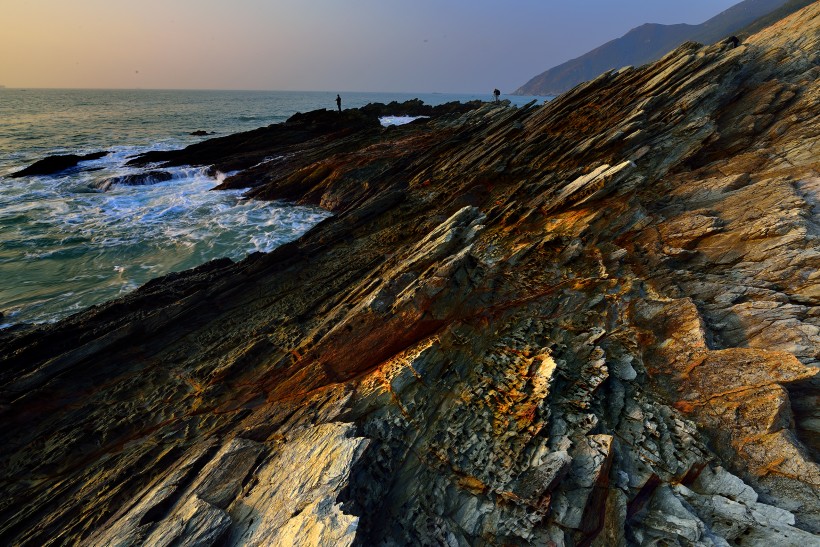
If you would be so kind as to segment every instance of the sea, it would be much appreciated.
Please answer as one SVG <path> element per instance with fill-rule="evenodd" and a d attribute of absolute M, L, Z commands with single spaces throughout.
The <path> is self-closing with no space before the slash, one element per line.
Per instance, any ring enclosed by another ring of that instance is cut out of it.
<path fill-rule="evenodd" d="M 266 252 L 301 235 L 330 214 L 320 208 L 245 199 L 242 190 L 210 192 L 220 181 L 201 168 L 171 168 L 172 180 L 145 186 L 115 186 L 104 192 L 94 188 L 96 181 L 141 171 L 125 166 L 128 159 L 145 151 L 178 149 L 210 137 L 222 136 L 284 121 L 295 113 L 335 107 L 336 92 L 30 89 L 0 88 L 0 329 L 20 323 L 53 322 L 93 305 L 118 297 L 161 275 L 190 268 L 223 256 L 239 261 L 254 252 Z M 343 109 L 417 98 L 432 106 L 451 101 L 492 100 L 491 94 L 391 93 L 341 93 Z M 8 176 L 40 159 L 57 154 L 82 154 L 109 150 L 109 155 L 51 176 L 12 178 Z M 544 97 L 501 96 L 519 106 Z M 395 116 L 382 119 L 384 125 L 403 123 L 409 119 Z M 199 130 L 214 134 L 207 137 L 190 135 Z"/>

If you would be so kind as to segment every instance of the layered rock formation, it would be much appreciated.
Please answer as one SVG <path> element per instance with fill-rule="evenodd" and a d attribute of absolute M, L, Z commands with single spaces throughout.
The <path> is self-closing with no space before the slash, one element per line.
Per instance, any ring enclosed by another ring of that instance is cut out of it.
<path fill-rule="evenodd" d="M 494 105 L 397 128 L 335 126 L 310 139 L 283 137 L 243 149 L 217 139 L 153 160 L 243 167 L 225 186 L 253 185 L 252 196 L 319 202 L 336 213 L 295 242 L 235 264 L 225 259 L 151 282 L 129 296 L 48 326 L 2 332 L 2 544 L 163 545 L 809 545 L 817 542 L 820 520 L 816 400 L 820 323 L 818 281 L 820 2 L 731 48 L 686 44 L 654 65 L 607 74 L 547 104 L 518 109 Z"/>

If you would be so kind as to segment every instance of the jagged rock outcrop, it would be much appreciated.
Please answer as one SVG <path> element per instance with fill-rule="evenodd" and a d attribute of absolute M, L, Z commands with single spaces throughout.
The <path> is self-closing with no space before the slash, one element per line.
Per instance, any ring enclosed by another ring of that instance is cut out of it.
<path fill-rule="evenodd" d="M 295 133 L 249 152 L 218 138 L 184 152 L 201 165 L 248 163 L 235 182 L 254 181 L 253 196 L 321 202 L 336 213 L 295 242 L 238 263 L 222 260 L 150 282 L 132 294 L 51 325 L 0 333 L 3 350 L 0 383 L 3 439 L 0 542 L 12 544 L 427 545 L 810 545 L 820 531 L 818 463 L 817 369 L 820 346 L 818 223 L 820 120 L 820 2 L 731 48 L 686 44 L 654 65 L 606 74 L 545 105 L 515 109 L 494 104 L 408 126 L 336 128 L 308 145 Z M 284 157 L 264 161 L 274 148 Z"/>
<path fill-rule="evenodd" d="M 130 160 L 129 165 L 141 167 L 153 163 L 160 163 L 165 167 L 185 165 L 211 166 L 213 170 L 227 173 L 257 165 L 270 163 L 295 154 L 309 154 L 315 158 L 317 153 L 331 154 L 361 148 L 382 132 L 379 117 L 389 115 L 422 115 L 435 118 L 443 115 L 468 112 L 478 107 L 481 102 L 459 103 L 447 103 L 432 107 L 416 99 L 399 103 L 393 102 L 389 104 L 373 103 L 361 109 L 347 109 L 341 112 L 322 110 L 305 113 L 297 113 L 282 124 L 275 124 L 254 130 L 202 141 L 177 151 L 154 151 L 142 154 Z"/>

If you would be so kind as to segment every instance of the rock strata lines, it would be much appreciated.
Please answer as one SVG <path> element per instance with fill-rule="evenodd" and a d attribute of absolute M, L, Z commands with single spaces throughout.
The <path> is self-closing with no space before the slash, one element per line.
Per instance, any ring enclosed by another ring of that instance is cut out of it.
<path fill-rule="evenodd" d="M 820 3 L 816 2 L 737 46 L 685 44 L 654 64 L 607 73 L 545 104 L 516 108 L 496 103 L 448 109 L 406 126 L 381 128 L 376 111 L 314 112 L 247 134 L 217 138 L 139 161 L 202 165 L 238 172 L 225 180 L 225 187 L 249 187 L 253 197 L 321 204 L 335 213 L 298 240 L 235 264 L 226 259 L 152 281 L 124 298 L 100 305 L 52 325 L 22 326 L 0 332 L 0 410 L 2 417 L 0 544 L 174 545 L 813 545 L 820 534 L 818 359 L 820 352 L 818 205 L 820 194 Z"/>

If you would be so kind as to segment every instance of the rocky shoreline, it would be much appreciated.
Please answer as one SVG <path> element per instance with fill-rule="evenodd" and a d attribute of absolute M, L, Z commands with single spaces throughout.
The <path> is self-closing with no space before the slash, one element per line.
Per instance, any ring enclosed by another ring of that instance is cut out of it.
<path fill-rule="evenodd" d="M 541 106 L 472 105 L 404 126 L 382 129 L 366 111 L 310 112 L 284 124 L 137 158 L 140 166 L 207 165 L 228 174 L 223 187 L 251 187 L 251 197 L 319 204 L 335 213 L 295 242 L 237 263 L 222 259 L 153 281 L 127 296 L 49 325 L 0 332 L 1 469 L 0 540 L 3 544 L 172 545 L 589 545 L 656 544 L 705 545 L 813 544 L 820 529 L 820 486 L 817 370 L 820 348 L 818 221 L 820 122 L 820 2 L 753 36 L 738 48 L 685 44 L 655 64 L 607 73 Z"/>

